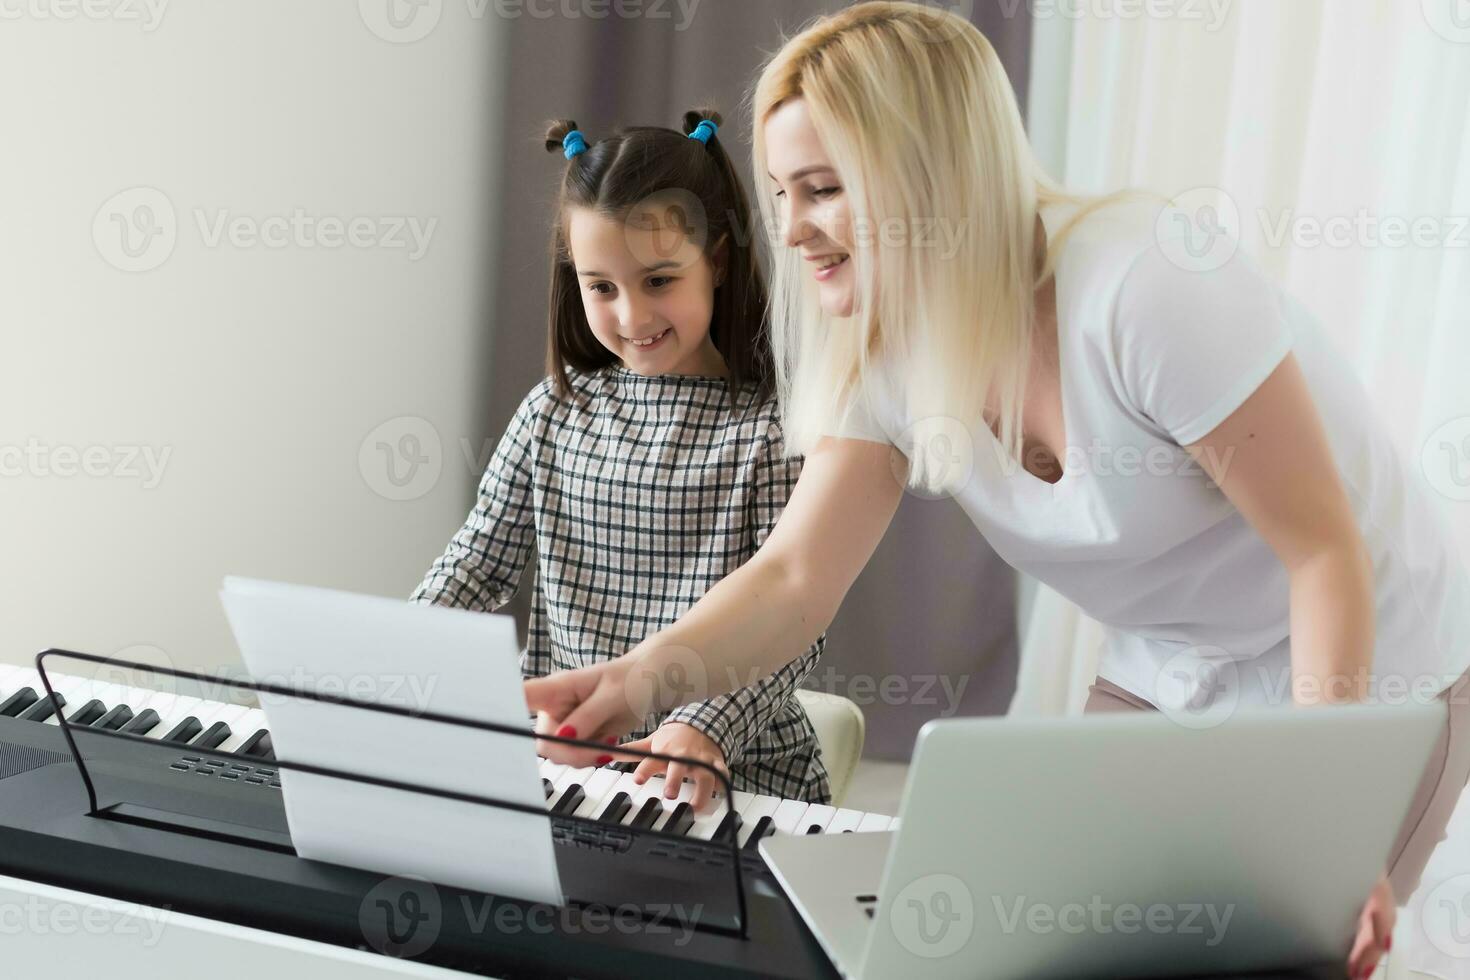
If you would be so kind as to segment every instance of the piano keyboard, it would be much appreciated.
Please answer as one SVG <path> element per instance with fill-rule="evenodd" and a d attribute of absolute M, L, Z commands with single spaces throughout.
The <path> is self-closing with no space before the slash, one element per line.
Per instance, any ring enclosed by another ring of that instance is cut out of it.
<path fill-rule="evenodd" d="M 732 834 L 740 847 L 753 853 L 760 838 L 776 834 L 832 834 L 896 829 L 899 819 L 880 814 L 738 791 L 734 792 L 733 813 L 727 814 L 722 803 L 701 814 L 694 813 L 688 801 L 694 785 L 686 782 L 677 798 L 664 800 L 665 779 L 659 775 L 638 786 L 630 773 L 611 767 L 573 769 L 541 758 L 540 767 L 547 809 L 552 814 L 592 818 L 609 827 L 652 829 L 689 838 L 727 844 Z M 257 708 L 105 682 L 49 671 L 51 683 L 64 702 L 62 712 L 69 722 L 121 731 L 179 745 L 179 749 L 206 748 L 231 754 L 270 777 L 277 775 L 269 766 L 275 758 L 263 711 Z M 34 668 L 0 665 L 0 715 L 53 726 L 59 723 Z M 266 790 L 279 784 L 272 778 L 258 783 Z"/>

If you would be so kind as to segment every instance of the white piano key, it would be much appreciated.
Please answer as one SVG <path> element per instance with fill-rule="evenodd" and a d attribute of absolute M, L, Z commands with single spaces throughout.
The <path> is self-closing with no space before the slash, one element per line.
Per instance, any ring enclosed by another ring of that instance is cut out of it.
<path fill-rule="evenodd" d="M 833 834 L 848 831 L 855 831 L 865 814 L 861 811 L 845 808 L 839 808 L 833 816 L 827 827 L 826 833 Z"/>
<path fill-rule="evenodd" d="M 619 779 L 614 784 L 607 796 L 605 803 L 610 803 L 612 799 L 620 793 L 627 793 L 630 799 L 636 801 L 638 794 L 642 788 L 635 783 L 631 773 L 620 773 Z M 638 811 L 636 802 L 623 816 L 619 822 L 620 825 L 627 826 Z M 605 805 L 596 812 L 595 816 L 600 819 Z"/>
<path fill-rule="evenodd" d="M 773 821 L 777 834 L 795 835 L 802 832 L 801 823 L 802 818 L 809 808 L 809 804 L 804 801 L 794 800 L 781 800 L 773 814 Z"/>
<path fill-rule="evenodd" d="M 896 831 L 899 827 L 900 821 L 900 817 L 894 817 L 891 822 L 888 828 L 891 831 Z"/>
<path fill-rule="evenodd" d="M 738 844 L 743 848 L 762 817 L 774 814 L 781 801 L 776 797 L 760 796 L 753 799 L 748 807 L 742 808 L 742 823 L 737 840 Z"/>
<path fill-rule="evenodd" d="M 709 840 L 725 818 L 727 810 L 724 798 L 715 799 L 713 806 L 705 812 L 696 814 L 694 823 L 691 827 L 687 836 L 694 839 Z"/>
<path fill-rule="evenodd" d="M 220 751 L 232 753 L 237 752 L 240 746 L 257 731 L 267 727 L 264 712 L 257 708 L 248 708 L 244 714 L 231 724 L 232 732 L 231 736 L 218 747 Z"/>
<path fill-rule="evenodd" d="M 796 833 L 804 835 L 811 832 L 810 828 L 814 825 L 818 827 L 817 833 L 825 833 L 828 825 L 837 811 L 835 807 L 823 804 L 812 804 L 801 818 L 798 829 Z"/>
<path fill-rule="evenodd" d="M 591 767 L 574 769 L 569 767 L 558 779 L 553 782 L 553 792 L 545 801 L 547 809 L 550 810 L 562 797 L 572 785 L 583 785 L 585 794 L 585 782 L 595 770 Z"/>
<path fill-rule="evenodd" d="M 878 813 L 866 813 L 856 828 L 856 832 L 869 832 L 880 831 L 888 829 L 892 818 Z"/>
<path fill-rule="evenodd" d="M 601 814 L 604 805 L 611 797 L 613 788 L 625 774 L 618 770 L 604 767 L 595 770 L 587 782 L 583 784 L 585 795 L 584 802 L 573 812 L 576 817 L 594 818 Z"/>

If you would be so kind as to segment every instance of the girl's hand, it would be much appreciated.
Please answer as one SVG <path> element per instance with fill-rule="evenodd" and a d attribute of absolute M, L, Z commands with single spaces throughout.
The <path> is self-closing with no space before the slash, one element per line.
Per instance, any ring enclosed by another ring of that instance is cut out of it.
<path fill-rule="evenodd" d="M 728 776 L 729 772 L 721 749 L 716 743 L 694 727 L 682 722 L 667 722 L 647 737 L 627 744 L 623 747 L 696 759 L 709 764 Z M 642 758 L 632 777 L 640 785 L 656 774 L 667 772 L 664 796 L 669 800 L 677 797 L 686 778 L 694 782 L 694 791 L 690 801 L 695 813 L 707 812 L 723 785 L 713 773 L 706 769 L 678 762 L 668 763 L 661 759 Z"/>
<path fill-rule="evenodd" d="M 1358 932 L 1348 959 L 1348 976 L 1353 980 L 1369 977 L 1376 967 L 1382 955 L 1389 950 L 1396 914 L 1394 896 L 1386 876 L 1381 876 L 1375 885 L 1360 915 Z"/>
<path fill-rule="evenodd" d="M 618 737 L 638 727 L 643 715 L 634 713 L 627 689 L 627 678 L 636 661 L 635 653 L 631 652 L 613 660 L 580 669 L 559 671 L 547 676 L 524 681 L 524 693 L 529 708 L 538 714 L 536 732 L 615 744 Z M 537 740 L 537 753 L 551 761 L 579 768 L 601 765 L 610 760 L 607 752 Z"/>

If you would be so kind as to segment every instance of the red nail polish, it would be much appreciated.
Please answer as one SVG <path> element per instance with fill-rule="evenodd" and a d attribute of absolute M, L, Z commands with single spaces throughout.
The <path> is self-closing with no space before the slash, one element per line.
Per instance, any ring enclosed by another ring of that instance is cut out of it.
<path fill-rule="evenodd" d="M 568 738 L 576 738 L 577 734 L 576 729 L 572 726 L 564 724 L 556 732 L 557 737 Z"/>
<path fill-rule="evenodd" d="M 603 739 L 605 744 L 611 745 L 615 745 L 617 742 L 617 736 L 608 736 Z"/>
<path fill-rule="evenodd" d="M 1390 934 L 1385 940 L 1384 948 L 1386 952 L 1391 950 L 1392 942 L 1392 935 Z"/>
<path fill-rule="evenodd" d="M 596 762 L 599 767 L 613 761 L 613 756 L 606 754 L 604 754 L 597 757 Z"/>

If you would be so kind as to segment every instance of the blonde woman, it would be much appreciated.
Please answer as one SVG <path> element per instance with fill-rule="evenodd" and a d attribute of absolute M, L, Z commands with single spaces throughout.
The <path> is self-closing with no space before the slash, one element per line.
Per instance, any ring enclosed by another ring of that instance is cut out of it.
<path fill-rule="evenodd" d="M 784 45 L 763 68 L 754 96 L 757 197 L 768 227 L 782 228 L 774 269 L 772 334 L 787 447 L 807 460 L 782 517 L 761 549 L 669 626 L 614 661 L 527 682 L 527 700 L 584 738 L 601 739 L 634 730 L 656 695 L 641 678 L 700 677 L 680 698 L 708 697 L 780 669 L 824 631 L 889 524 L 905 487 L 953 494 L 1001 557 L 1052 586 L 1108 627 L 1108 642 L 1087 710 L 1205 707 L 1222 687 L 1242 706 L 1416 697 L 1447 702 L 1445 730 L 1347 957 L 1351 976 L 1367 975 L 1389 945 L 1395 901 L 1412 892 L 1470 770 L 1464 672 L 1470 661 L 1470 589 L 1428 502 L 1392 450 L 1349 366 L 1334 354 L 1307 312 L 1239 255 L 1215 269 L 1192 264 L 1194 240 L 1172 234 L 1156 203 L 1131 197 L 1088 201 L 1062 193 L 1035 164 L 1010 86 L 989 43 L 967 21 L 917 4 L 864 2 L 818 21 Z M 558 761 L 590 765 L 593 754 L 546 749 Z"/>

